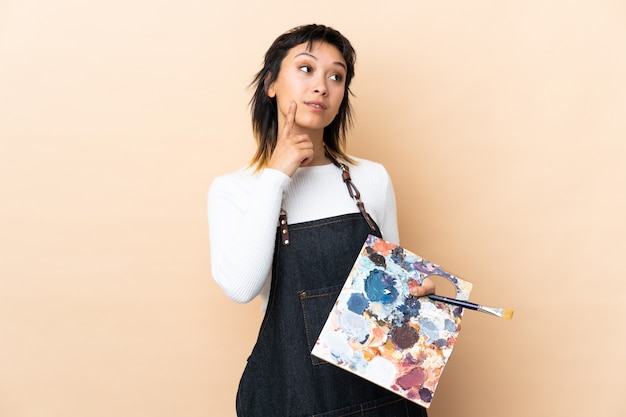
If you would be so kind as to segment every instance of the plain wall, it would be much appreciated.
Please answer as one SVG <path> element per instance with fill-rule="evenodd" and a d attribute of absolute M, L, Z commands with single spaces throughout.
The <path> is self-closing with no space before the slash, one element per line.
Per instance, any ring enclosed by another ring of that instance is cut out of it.
<path fill-rule="evenodd" d="M 479 416 L 622 417 L 626 415 L 624 306 L 626 181 L 626 5 L 622 0 L 550 1 L 344 1 L 339 2 L 152 0 L 77 1 L 3 0 L 0 6 L 0 417 L 199 416 L 233 417 L 236 386 L 261 320 L 258 300 L 243 306 L 227 299 L 211 279 L 206 214 L 206 194 L 213 177 L 244 166 L 254 149 L 248 113 L 249 85 L 271 40 L 292 26 L 313 22 L 333 25 L 351 39 L 358 52 L 357 73 L 353 86 L 356 123 L 349 141 L 350 153 L 385 163 L 395 183 L 402 245 L 475 284 L 472 300 L 517 311 L 511 322 L 468 311 L 461 334 L 431 407 L 430 416 Z"/>

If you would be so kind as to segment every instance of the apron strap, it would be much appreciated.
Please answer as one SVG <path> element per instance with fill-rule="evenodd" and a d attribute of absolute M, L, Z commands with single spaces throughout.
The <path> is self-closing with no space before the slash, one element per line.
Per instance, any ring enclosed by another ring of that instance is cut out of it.
<path fill-rule="evenodd" d="M 376 230 L 373 220 L 367 212 L 363 203 L 360 197 L 360 192 L 352 181 L 350 174 L 349 167 L 345 164 L 339 162 L 326 151 L 326 156 L 330 159 L 332 163 L 341 169 L 342 173 L 342 178 L 348 190 L 349 195 L 355 202 L 358 208 L 364 217 L 367 222 L 369 226 L 372 230 Z"/>

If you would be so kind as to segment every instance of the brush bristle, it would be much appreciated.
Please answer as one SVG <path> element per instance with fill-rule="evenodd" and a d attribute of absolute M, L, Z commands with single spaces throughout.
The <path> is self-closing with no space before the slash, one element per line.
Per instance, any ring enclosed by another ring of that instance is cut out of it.
<path fill-rule="evenodd" d="M 512 319 L 514 314 L 514 310 L 510 309 L 504 309 L 502 316 L 502 318 L 506 320 L 510 320 Z"/>

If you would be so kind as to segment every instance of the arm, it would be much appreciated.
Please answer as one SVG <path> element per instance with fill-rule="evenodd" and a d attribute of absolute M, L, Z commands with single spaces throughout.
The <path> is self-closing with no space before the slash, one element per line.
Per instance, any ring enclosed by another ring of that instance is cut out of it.
<path fill-rule="evenodd" d="M 385 169 L 384 176 L 383 195 L 384 201 L 383 208 L 381 213 L 380 228 L 384 239 L 393 243 L 400 244 L 397 216 L 397 209 L 394 188 L 390 176 Z"/>
<path fill-rule="evenodd" d="M 270 274 L 273 257 L 277 223 L 283 191 L 290 179 L 287 175 L 272 169 L 264 169 L 257 178 L 246 172 L 217 178 L 211 186 L 208 199 L 209 238 L 210 236 L 212 276 L 229 298 L 242 303 L 249 302 L 261 292 Z"/>
<path fill-rule="evenodd" d="M 394 189 L 390 175 L 382 164 L 362 159 L 354 158 L 359 162 L 355 165 L 351 166 L 351 171 L 356 185 L 361 192 L 361 197 L 369 214 L 373 217 L 381 231 L 383 239 L 394 243 L 399 244 L 399 237 L 396 201 Z"/>

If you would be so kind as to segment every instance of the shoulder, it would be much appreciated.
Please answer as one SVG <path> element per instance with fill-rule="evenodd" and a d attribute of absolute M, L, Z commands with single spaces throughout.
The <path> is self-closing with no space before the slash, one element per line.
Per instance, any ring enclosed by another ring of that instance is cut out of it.
<path fill-rule="evenodd" d="M 255 188 L 261 183 L 267 183 L 282 184 L 290 178 L 281 172 L 271 169 L 264 169 L 257 172 L 251 168 L 242 168 L 237 171 L 221 175 L 215 178 L 211 184 L 210 188 L 210 192 L 214 192 L 226 190 L 233 192 L 237 192 L 248 191 Z"/>
<path fill-rule="evenodd" d="M 393 183 L 390 175 L 382 163 L 377 162 L 361 158 L 350 157 L 356 162 L 350 165 L 351 176 L 355 184 L 361 192 L 364 200 L 375 198 L 374 199 L 379 202 L 386 201 L 393 192 Z"/>
<path fill-rule="evenodd" d="M 353 155 L 349 156 L 355 161 L 355 164 L 350 164 L 350 167 L 367 169 L 370 170 L 385 170 L 384 166 L 381 163 L 374 161 L 358 157 L 352 156 Z"/>
<path fill-rule="evenodd" d="M 253 183 L 257 181 L 260 174 L 254 172 L 249 168 L 242 168 L 236 171 L 220 175 L 214 178 L 210 188 L 211 190 L 216 189 L 220 189 L 226 187 L 239 187 L 248 185 Z"/>
<path fill-rule="evenodd" d="M 275 196 L 281 194 L 289 181 L 289 177 L 283 173 L 279 171 L 271 169 L 264 169 L 260 171 L 256 171 L 251 168 L 243 168 L 237 171 L 216 177 L 212 182 L 209 189 L 208 198 L 209 207 L 216 207 L 224 205 L 231 207 L 244 207 L 253 198 L 268 199 L 273 200 Z"/>
<path fill-rule="evenodd" d="M 356 162 L 349 165 L 351 173 L 354 177 L 359 177 L 370 180 L 382 180 L 386 182 L 390 180 L 388 172 L 384 166 L 384 165 L 378 162 L 352 156 L 350 157 Z"/>
<path fill-rule="evenodd" d="M 231 199 L 248 194 L 250 190 L 254 187 L 254 183 L 258 181 L 257 176 L 250 169 L 240 169 L 240 170 L 218 176 L 212 180 L 209 190 L 209 202 L 226 198 Z"/>

